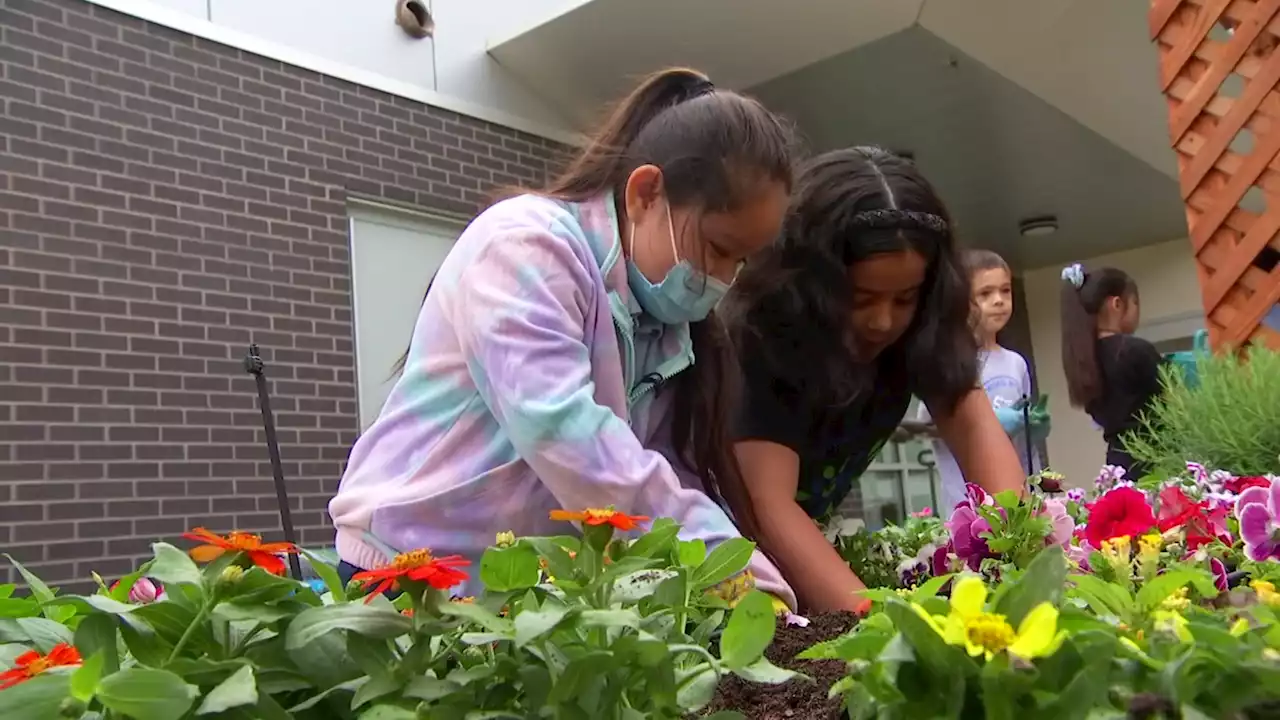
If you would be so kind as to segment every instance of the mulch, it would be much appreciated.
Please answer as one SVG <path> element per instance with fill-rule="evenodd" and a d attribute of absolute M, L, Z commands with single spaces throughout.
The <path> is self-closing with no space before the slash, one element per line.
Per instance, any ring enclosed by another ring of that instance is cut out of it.
<path fill-rule="evenodd" d="M 827 698 L 830 687 L 847 673 L 845 663 L 837 660 L 810 661 L 796 660 L 795 656 L 819 642 L 836 638 L 851 629 L 857 623 L 857 616 L 851 613 L 829 613 L 809 617 L 810 623 L 807 627 L 789 626 L 780 617 L 773 642 L 765 655 L 774 664 L 806 675 L 813 680 L 795 679 L 780 685 L 766 685 L 753 683 L 728 674 L 721 680 L 715 699 L 706 714 L 727 710 L 736 710 L 752 720 L 839 720 L 842 716 L 840 698 Z"/>

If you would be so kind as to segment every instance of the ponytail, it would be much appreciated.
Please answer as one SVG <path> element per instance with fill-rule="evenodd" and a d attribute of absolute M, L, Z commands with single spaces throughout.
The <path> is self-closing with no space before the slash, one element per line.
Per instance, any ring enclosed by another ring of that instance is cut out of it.
<path fill-rule="evenodd" d="M 1062 271 L 1061 307 L 1062 359 L 1070 403 L 1073 407 L 1083 409 L 1102 395 L 1104 391 L 1097 355 L 1098 325 L 1098 313 L 1107 300 L 1113 297 L 1128 298 L 1136 296 L 1137 290 L 1136 284 L 1128 274 L 1121 270 L 1108 267 L 1087 273 L 1080 264 L 1073 264 Z"/>
<path fill-rule="evenodd" d="M 705 75 L 691 69 L 673 68 L 652 74 L 618 104 L 605 123 L 559 177 L 544 190 L 544 194 L 571 202 L 585 201 L 611 189 L 619 189 L 633 169 L 641 163 L 630 163 L 628 155 L 634 155 L 632 148 L 648 126 L 665 111 L 682 103 L 713 92 L 715 88 Z"/>

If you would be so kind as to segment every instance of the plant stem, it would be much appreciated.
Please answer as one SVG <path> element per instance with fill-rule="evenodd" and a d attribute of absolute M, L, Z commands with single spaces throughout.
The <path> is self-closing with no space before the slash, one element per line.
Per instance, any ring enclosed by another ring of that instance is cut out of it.
<path fill-rule="evenodd" d="M 205 600 L 196 616 L 183 633 L 164 664 L 166 667 L 174 661 L 179 655 L 195 632 L 196 628 L 202 624 L 212 609 L 215 603 L 215 598 L 211 596 Z"/>

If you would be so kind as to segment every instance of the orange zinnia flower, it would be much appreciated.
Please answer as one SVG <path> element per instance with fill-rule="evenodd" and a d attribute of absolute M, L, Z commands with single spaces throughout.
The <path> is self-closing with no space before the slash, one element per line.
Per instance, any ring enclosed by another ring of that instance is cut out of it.
<path fill-rule="evenodd" d="M 389 566 L 379 569 L 357 573 L 351 579 L 364 586 L 377 583 L 366 599 L 366 603 L 371 602 L 375 596 L 389 589 L 396 587 L 399 580 L 406 579 L 425 582 L 434 588 L 442 590 L 456 586 L 470 577 L 458 568 L 471 565 L 469 561 L 458 555 L 436 558 L 432 556 L 429 550 L 421 549 L 398 555 Z"/>
<path fill-rule="evenodd" d="M 610 525 L 619 530 L 628 531 L 635 529 L 638 522 L 647 522 L 650 518 L 646 516 L 633 516 L 610 509 L 589 509 L 578 511 L 554 510 L 550 512 L 550 519 L 558 521 L 575 521 L 591 526 Z"/>
<path fill-rule="evenodd" d="M 11 687 L 34 677 L 51 668 L 57 667 L 81 665 L 82 661 L 81 655 L 75 647 L 65 643 L 59 643 L 46 655 L 42 655 L 38 652 L 33 650 L 20 655 L 16 658 L 14 667 L 0 674 L 0 690 Z"/>
<path fill-rule="evenodd" d="M 241 532 L 231 532 L 225 537 L 217 535 L 203 528 L 196 528 L 190 532 L 182 534 L 183 538 L 207 544 L 192 548 L 189 552 L 190 557 L 197 562 L 205 563 L 210 562 L 228 552 L 243 552 L 254 565 L 276 575 L 283 575 L 286 567 L 285 562 L 278 555 L 282 553 L 295 553 L 299 550 L 290 542 L 263 543 L 260 536 Z"/>

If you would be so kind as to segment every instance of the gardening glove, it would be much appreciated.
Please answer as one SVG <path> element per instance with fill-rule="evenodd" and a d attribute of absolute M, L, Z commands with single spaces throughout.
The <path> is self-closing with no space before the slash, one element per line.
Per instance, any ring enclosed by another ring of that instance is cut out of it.
<path fill-rule="evenodd" d="M 1029 412 L 1030 428 L 1031 436 L 1034 442 L 1038 442 L 1044 440 L 1050 432 L 1051 428 L 1051 423 L 1047 404 L 1048 400 L 1047 395 L 1041 395 L 1035 404 L 1031 408 Z"/>
<path fill-rule="evenodd" d="M 1011 407 L 995 408 L 996 416 L 1006 434 L 1012 435 L 1022 428 L 1024 419 L 1022 410 Z"/>

